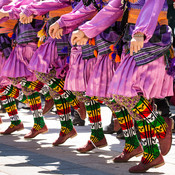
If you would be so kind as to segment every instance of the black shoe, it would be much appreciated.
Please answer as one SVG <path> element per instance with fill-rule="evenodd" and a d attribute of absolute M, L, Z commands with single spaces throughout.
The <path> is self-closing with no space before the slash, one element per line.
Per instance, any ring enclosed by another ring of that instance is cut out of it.
<path fill-rule="evenodd" d="M 105 133 L 103 134 L 112 134 L 116 132 L 115 130 L 114 132 L 114 124 L 113 123 L 109 123 L 111 124 L 109 125 L 105 128 L 104 128 L 103 132 Z"/>
<path fill-rule="evenodd" d="M 175 133 L 175 115 L 174 114 L 170 117 L 173 121 L 171 122 L 173 122 L 172 127 L 172 133 Z"/>
<path fill-rule="evenodd" d="M 75 126 L 79 125 L 77 126 L 84 126 L 85 125 L 85 121 L 80 118 L 79 114 L 75 109 L 74 111 L 73 115 L 74 113 L 73 125 Z"/>
<path fill-rule="evenodd" d="M 116 138 L 119 139 L 125 139 L 124 136 L 122 129 L 120 129 L 117 133 Z"/>
<path fill-rule="evenodd" d="M 104 134 L 112 134 L 117 132 L 114 130 L 114 123 L 113 116 L 111 116 L 111 122 L 108 126 L 104 127 L 104 128 L 103 130 Z"/>
<path fill-rule="evenodd" d="M 1 108 L 0 111 L 0 113 L 6 113 L 6 110 L 3 108 Z"/>
<path fill-rule="evenodd" d="M 158 114 L 165 117 L 169 117 L 167 118 L 171 117 L 172 113 L 171 114 L 169 103 L 167 99 L 168 98 L 165 98 L 161 99 L 154 99 L 154 104 L 156 105 Z"/>
<path fill-rule="evenodd" d="M 26 106 L 23 106 L 22 109 L 29 110 L 30 110 L 30 107 Z"/>

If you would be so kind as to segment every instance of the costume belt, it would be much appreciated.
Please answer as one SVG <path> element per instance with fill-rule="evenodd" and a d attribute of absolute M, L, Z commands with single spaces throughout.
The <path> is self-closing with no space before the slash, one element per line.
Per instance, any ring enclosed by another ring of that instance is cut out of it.
<path fill-rule="evenodd" d="M 128 19 L 128 23 L 130 23 L 135 24 L 137 20 L 141 10 L 139 9 L 129 9 Z M 168 11 L 161 11 L 159 15 L 158 20 L 159 25 L 168 25 L 167 12 Z"/>

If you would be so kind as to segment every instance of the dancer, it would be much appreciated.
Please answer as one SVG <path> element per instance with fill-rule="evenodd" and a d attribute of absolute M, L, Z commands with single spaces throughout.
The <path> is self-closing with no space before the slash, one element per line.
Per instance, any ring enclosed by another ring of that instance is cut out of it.
<path fill-rule="evenodd" d="M 31 24 L 27 25 L 24 25 L 19 22 L 16 25 L 14 29 L 14 34 L 16 35 L 15 42 L 15 46 L 10 55 L 6 61 L 2 69 L 1 76 L 7 77 L 11 80 L 12 84 L 17 85 L 20 87 L 19 84 L 23 78 L 24 77 L 25 77 L 29 80 L 36 80 L 36 78 L 32 72 L 27 68 L 28 63 L 31 58 L 31 57 L 36 50 L 37 48 L 37 32 L 43 24 L 44 23 L 40 20 L 35 20 L 31 26 Z M 26 138 L 30 138 L 28 137 L 29 135 L 31 139 L 32 138 L 41 133 L 47 132 L 48 130 L 46 125 L 45 124 L 44 119 L 42 113 L 40 96 L 38 92 L 35 92 L 22 87 L 23 91 L 28 98 L 29 104 L 34 117 L 34 125 L 30 133 L 24 136 Z M 29 1 L 25 0 L 21 0 L 13 2 L 7 6 L 3 6 L 3 13 L 2 11 L 0 12 L 1 16 L 1 18 L 18 19 L 19 17 L 20 9 L 21 5 L 26 5 L 30 3 Z"/>
<path fill-rule="evenodd" d="M 10 126 L 4 131 L 0 132 L 2 134 L 10 134 L 16 131 L 21 130 L 24 128 L 23 124 L 20 119 L 19 117 L 17 108 L 15 100 L 16 99 L 23 103 L 28 103 L 27 97 L 25 96 L 21 90 L 14 86 L 10 84 L 10 81 L 6 78 L 1 76 L 0 79 L 0 89 L 1 97 L 2 104 L 4 108 L 8 114 L 10 118 L 11 122 Z M 11 40 L 8 35 L 8 33 L 12 32 L 13 28 L 13 23 L 15 26 L 15 21 L 10 21 L 11 25 L 3 19 L 1 20 L 0 21 L 0 27 L 1 25 L 0 32 L 0 53 L 1 57 L 0 59 L 1 63 L 0 66 L 0 72 L 1 72 L 6 60 L 9 56 L 12 50 L 11 44 Z M 11 3 L 13 1 L 3 1 L 1 5 L 2 5 L 1 8 L 6 5 Z"/>
<path fill-rule="evenodd" d="M 57 20 L 61 14 L 61 13 L 65 13 L 70 10 L 70 2 L 68 1 L 61 1 L 63 2 L 51 0 L 49 1 L 36 2 L 25 7 L 22 11 L 21 17 L 20 19 L 22 23 L 27 23 L 30 18 L 34 15 L 46 15 L 45 21 L 47 21 L 43 28 L 43 32 L 47 37 L 44 44 L 41 45 L 33 56 L 28 67 L 34 71 L 38 79 L 42 82 L 46 84 L 55 92 L 54 101 L 61 123 L 61 131 L 59 136 L 57 140 L 52 144 L 55 146 L 62 144 L 69 138 L 71 138 L 77 135 L 77 133 L 72 123 L 70 116 L 71 115 L 70 104 L 74 109 L 79 111 L 81 115 L 86 115 L 85 110 L 83 111 L 79 108 L 84 106 L 79 102 L 73 94 L 69 91 L 64 91 L 63 89 L 65 76 L 68 69 L 68 65 L 67 61 L 69 53 L 70 47 L 68 41 L 68 35 L 65 35 L 62 40 L 53 39 L 49 37 L 48 31 L 49 26 Z M 28 83 L 30 87 L 32 87 L 32 83 L 23 81 L 23 87 Z M 62 10 L 61 9 L 69 6 L 69 8 Z M 46 32 L 44 28 L 44 27 L 46 28 Z"/>
<path fill-rule="evenodd" d="M 90 86 L 89 83 L 94 72 L 95 74 L 96 67 L 101 67 L 103 72 L 105 76 L 99 76 L 96 83 L 100 85 L 94 89 L 101 93 L 106 94 L 107 88 L 106 83 L 109 82 L 113 75 L 118 63 L 115 62 L 115 60 L 109 60 L 108 56 L 111 51 L 109 48 L 111 42 L 115 42 L 118 36 L 112 28 L 118 28 L 119 22 L 115 24 L 108 30 L 97 37 L 98 44 L 94 43 L 95 40 L 91 40 L 85 47 L 77 46 L 78 47 L 73 46 L 71 51 L 70 60 L 70 68 L 67 74 L 64 88 L 72 91 L 77 97 L 80 101 L 84 101 L 86 106 L 87 111 L 89 115 L 89 120 L 92 125 L 91 130 L 91 134 L 90 139 L 85 146 L 77 149 L 78 151 L 83 153 L 91 150 L 97 147 L 102 147 L 107 145 L 107 143 L 103 131 L 101 120 L 100 106 L 96 98 L 90 98 L 85 95 L 84 90 L 87 95 L 87 90 Z M 80 2 L 72 12 L 61 16 L 61 18 L 54 24 L 50 28 L 50 33 L 53 38 L 55 37 L 60 38 L 63 33 L 68 33 L 72 31 L 78 26 L 91 17 L 96 14 L 97 11 L 100 10 L 100 6 L 106 5 L 106 3 L 100 2 L 98 8 L 97 4 L 92 4 L 90 3 L 85 7 L 86 2 L 82 1 L 84 2 Z M 116 14 L 120 16 L 122 15 L 122 9 L 119 8 Z M 96 53 L 98 49 L 100 53 L 101 57 L 98 57 Z M 101 66 L 105 61 L 107 66 Z M 109 37 L 110 39 L 110 42 L 106 42 Z M 87 43 L 87 40 L 84 42 L 82 43 Z M 94 95 L 88 95 L 92 97 Z M 100 46 L 102 46 L 100 50 Z M 102 38 L 105 37 L 105 39 Z"/>
<path fill-rule="evenodd" d="M 165 69 L 164 56 L 170 47 L 170 43 L 171 33 L 167 25 L 166 13 L 167 9 L 167 3 L 163 0 L 158 2 L 156 1 L 145 0 L 141 1 L 130 1 L 126 3 L 129 7 L 128 23 L 124 37 L 125 41 L 128 41 L 124 48 L 121 62 L 116 71 L 109 89 L 110 94 L 115 94 L 115 100 L 119 105 L 115 107 L 121 110 L 121 106 L 125 106 L 131 115 L 136 119 L 141 137 L 144 153 L 140 164 L 129 169 L 129 171 L 135 173 L 148 171 L 147 170 L 152 167 L 158 167 L 164 164 L 164 161 L 162 155 L 166 155 L 171 146 L 171 121 L 163 118 L 155 113 L 150 103 L 146 98 L 150 99 L 153 98 L 161 98 L 172 95 L 172 77 L 168 75 Z M 97 36 L 100 32 L 106 28 L 100 21 L 100 16 L 103 16 L 103 20 L 109 25 L 113 22 L 111 19 L 110 12 L 112 15 L 113 10 L 119 7 L 119 1 L 115 0 L 110 2 L 110 6 L 103 9 L 90 21 L 79 27 L 80 30 L 72 35 L 72 44 L 84 42 L 89 38 Z M 129 153 L 128 155 L 132 155 L 133 151 L 136 151 L 135 156 L 137 152 L 135 147 L 129 152 L 123 151 L 122 155 L 121 155 L 113 161 L 118 162 Z M 158 41 L 156 35 L 166 36 L 166 39 Z M 156 134 L 159 139 L 161 154 L 156 143 Z M 147 48 L 152 46 L 151 54 L 153 55 L 147 54 Z M 133 14 L 137 14 L 135 19 Z M 162 31 L 160 35 L 160 30 Z M 133 56 L 133 51 L 135 52 Z M 165 119 L 167 121 L 166 125 Z M 127 136 L 128 132 L 126 132 Z"/>

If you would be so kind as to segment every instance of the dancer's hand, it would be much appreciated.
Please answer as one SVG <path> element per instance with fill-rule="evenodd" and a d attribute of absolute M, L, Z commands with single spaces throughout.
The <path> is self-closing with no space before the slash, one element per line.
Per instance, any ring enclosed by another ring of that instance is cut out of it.
<path fill-rule="evenodd" d="M 56 34 L 56 38 L 58 39 L 62 39 L 61 38 L 63 35 L 63 29 L 61 28 L 59 28 Z"/>
<path fill-rule="evenodd" d="M 33 15 L 29 16 L 29 17 L 22 13 L 20 13 L 20 22 L 23 24 L 27 24 L 32 22 L 33 20 L 34 15 L 33 17 Z"/>
<path fill-rule="evenodd" d="M 77 45 L 86 45 L 89 39 L 86 35 L 85 37 L 81 39 L 78 41 L 77 40 Z"/>
<path fill-rule="evenodd" d="M 138 53 L 139 49 L 140 51 L 142 47 L 143 49 L 144 41 L 144 34 L 142 33 L 136 33 L 131 40 L 130 47 L 130 55 L 133 56 L 133 52 Z"/>
<path fill-rule="evenodd" d="M 175 9 L 175 3 L 174 1 L 173 6 Z"/>
<path fill-rule="evenodd" d="M 49 34 L 54 39 L 55 38 L 58 37 L 59 39 L 60 35 L 59 34 L 62 34 L 62 32 L 58 30 L 60 29 L 60 27 L 59 25 L 58 22 L 56 22 L 49 27 Z M 57 33 L 58 33 L 58 36 L 57 36 Z M 62 35 L 61 36 L 62 36 Z"/>
<path fill-rule="evenodd" d="M 76 45 L 74 44 L 80 45 L 84 45 L 87 43 L 88 39 L 88 38 L 84 33 L 84 32 L 80 30 L 77 30 L 72 33 L 71 41 L 72 45 Z M 86 40 L 86 43 L 85 42 Z"/>
<path fill-rule="evenodd" d="M 0 19 L 4 18 L 5 17 L 9 17 L 9 13 L 0 11 Z"/>

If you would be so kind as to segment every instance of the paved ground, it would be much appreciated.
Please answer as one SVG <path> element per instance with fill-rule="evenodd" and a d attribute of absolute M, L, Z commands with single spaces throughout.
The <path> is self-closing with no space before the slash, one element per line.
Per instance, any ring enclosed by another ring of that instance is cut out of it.
<path fill-rule="evenodd" d="M 25 129 L 8 136 L 0 136 L 0 175 L 46 175 L 50 174 L 79 175 L 110 175 L 114 174 L 119 175 L 125 175 L 129 174 L 128 169 L 132 166 L 136 164 L 140 161 L 141 157 L 133 158 L 127 163 L 114 164 L 111 160 L 113 157 L 121 152 L 124 146 L 124 141 L 116 139 L 115 134 L 106 136 L 108 142 L 108 146 L 104 148 L 94 150 L 87 154 L 81 154 L 76 152 L 76 148 L 85 144 L 89 138 L 90 134 L 90 126 L 88 121 L 86 121 L 86 126 L 82 127 L 78 126 L 76 127 L 78 134 L 75 138 L 69 139 L 66 143 L 61 146 L 57 147 L 52 147 L 52 143 L 58 136 L 60 128 L 59 122 L 57 116 L 52 113 L 46 114 L 46 122 L 49 129 L 49 132 L 45 134 L 39 135 L 34 139 L 30 140 L 31 139 L 27 140 L 22 137 L 29 132 L 33 124 L 32 117 L 31 113 L 26 110 L 22 109 L 19 112 L 21 118 L 24 124 Z M 157 169 L 152 169 L 148 171 L 147 175 L 160 175 L 162 174 L 171 175 L 175 174 L 175 134 L 173 134 L 173 142 L 171 150 L 168 155 L 164 157 L 167 164 Z M 102 113 L 103 125 L 107 125 L 110 121 L 111 111 L 107 108 L 102 106 Z M 8 126 L 10 122 L 6 114 L 2 119 L 4 123 L 0 125 L 0 130 L 4 129 Z M 174 108 L 172 112 L 175 112 Z"/>

